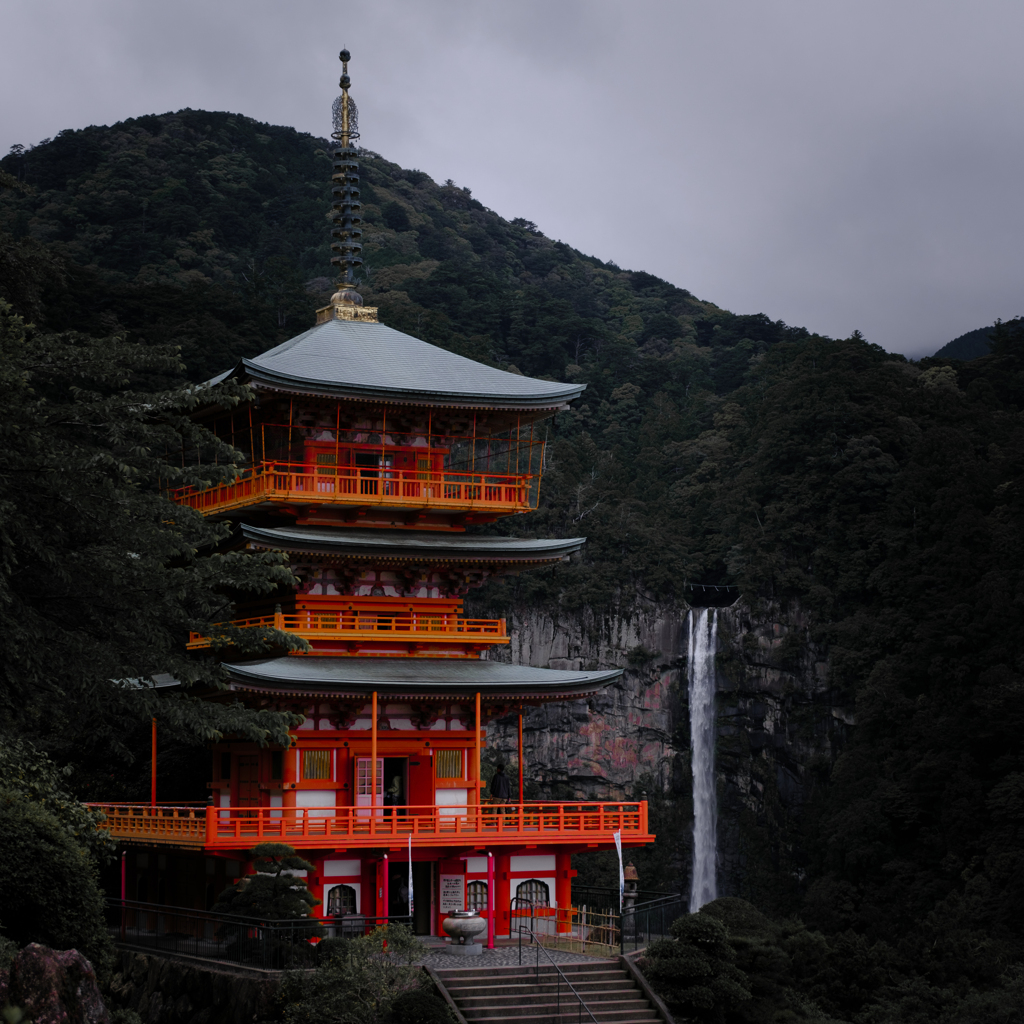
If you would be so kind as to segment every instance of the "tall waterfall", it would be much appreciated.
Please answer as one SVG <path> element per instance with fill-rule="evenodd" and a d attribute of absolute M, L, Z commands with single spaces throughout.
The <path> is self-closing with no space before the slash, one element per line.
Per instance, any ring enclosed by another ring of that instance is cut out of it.
<path fill-rule="evenodd" d="M 717 814 L 714 758 L 716 731 L 715 694 L 715 662 L 717 631 L 717 609 L 692 609 L 688 614 L 689 637 L 688 654 L 688 688 L 691 738 L 694 818 L 692 879 L 689 910 L 692 914 L 717 897 L 716 866 L 717 844 Z"/>

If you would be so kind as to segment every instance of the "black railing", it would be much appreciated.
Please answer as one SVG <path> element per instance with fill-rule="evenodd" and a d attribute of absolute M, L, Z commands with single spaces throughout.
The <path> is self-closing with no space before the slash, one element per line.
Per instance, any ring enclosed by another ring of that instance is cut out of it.
<path fill-rule="evenodd" d="M 617 911 L 619 907 L 619 889 L 615 887 L 581 885 L 573 884 L 571 892 L 571 899 L 574 906 L 586 905 L 590 907 L 613 910 Z M 644 903 L 668 897 L 675 898 L 678 894 L 664 891 L 640 889 L 625 893 L 626 898 L 638 903 Z"/>
<path fill-rule="evenodd" d="M 370 915 L 348 915 L 323 919 L 305 918 L 282 920 L 264 920 L 126 900 L 108 899 L 106 905 L 106 921 L 109 934 L 118 946 L 129 949 L 231 963 L 264 970 L 302 969 L 317 966 L 317 936 L 355 938 L 387 924 L 412 925 L 412 919 L 407 916 L 378 917 Z"/>
<path fill-rule="evenodd" d="M 529 908 L 532 914 L 535 905 L 530 901 L 517 897 L 510 902 L 510 920 L 516 920 L 519 939 L 519 966 L 523 964 L 522 938 L 524 933 L 529 933 L 530 941 L 537 947 L 535 970 L 535 975 L 538 985 L 541 977 L 540 962 L 540 955 L 542 951 L 555 973 L 556 1020 L 561 1017 L 561 988 L 563 982 L 578 1004 L 578 1024 L 582 1024 L 584 1009 L 592 1024 L 598 1024 L 597 1019 L 582 997 L 576 990 L 542 943 L 532 927 L 533 918 L 520 916 L 516 919 L 513 912 L 517 907 L 522 910 Z M 539 993 L 533 998 L 539 1001 L 543 994 Z"/>
<path fill-rule="evenodd" d="M 624 907 L 620 917 L 620 949 L 623 954 L 628 950 L 633 951 L 646 947 L 650 942 L 671 937 L 671 926 L 673 922 L 689 913 L 688 900 L 682 894 L 668 894 L 652 900 Z"/>

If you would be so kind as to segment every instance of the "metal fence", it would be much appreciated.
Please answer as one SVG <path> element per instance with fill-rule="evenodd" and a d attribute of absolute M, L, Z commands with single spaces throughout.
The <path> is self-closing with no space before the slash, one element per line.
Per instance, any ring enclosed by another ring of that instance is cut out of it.
<path fill-rule="evenodd" d="M 628 901 L 620 914 L 617 908 L 618 890 L 600 890 L 590 887 L 581 887 L 573 892 L 574 901 L 587 895 L 598 902 L 563 908 L 535 904 L 524 898 L 514 897 L 509 905 L 512 934 L 518 931 L 521 946 L 524 933 L 529 935 L 527 942 L 539 942 L 548 947 L 600 956 L 612 956 L 617 952 L 624 954 L 645 948 L 652 941 L 671 938 L 671 924 L 689 912 L 687 898 L 680 894 L 666 893 L 631 905 Z M 614 893 L 616 907 L 608 908 L 602 893 Z"/>
<path fill-rule="evenodd" d="M 412 925 L 412 919 L 407 916 L 378 917 L 367 915 L 348 915 L 320 920 L 308 918 L 270 921 L 118 899 L 108 899 L 106 903 L 106 923 L 111 938 L 122 948 L 226 962 L 264 970 L 302 969 L 317 966 L 316 936 L 354 938 L 389 924 Z"/>
<path fill-rule="evenodd" d="M 623 954 L 645 948 L 650 943 L 657 940 L 671 938 L 671 926 L 673 922 L 689 913 L 687 898 L 680 894 L 669 894 L 656 899 L 633 905 L 624 909 L 620 919 L 620 950 Z"/>
<path fill-rule="evenodd" d="M 619 888 L 611 887 L 572 884 L 571 897 L 573 905 L 586 905 L 596 908 L 614 909 L 617 913 L 619 906 Z M 631 892 L 627 890 L 625 894 L 627 900 L 631 900 L 635 903 L 644 903 L 666 898 L 674 898 L 679 894 L 663 891 L 638 889 Z"/>

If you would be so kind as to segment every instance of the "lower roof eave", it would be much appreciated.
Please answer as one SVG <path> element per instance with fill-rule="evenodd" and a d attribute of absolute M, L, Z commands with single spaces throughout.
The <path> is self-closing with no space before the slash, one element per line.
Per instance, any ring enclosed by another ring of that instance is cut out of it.
<path fill-rule="evenodd" d="M 368 697 L 374 692 L 398 699 L 464 701 L 479 692 L 483 698 L 505 702 L 545 703 L 552 701 L 580 699 L 595 694 L 619 678 L 623 670 L 574 671 L 543 669 L 475 659 L 448 659 L 361 657 L 336 658 L 309 656 L 298 658 L 287 656 L 257 662 L 228 664 L 230 690 L 271 696 L 351 699 Z"/>

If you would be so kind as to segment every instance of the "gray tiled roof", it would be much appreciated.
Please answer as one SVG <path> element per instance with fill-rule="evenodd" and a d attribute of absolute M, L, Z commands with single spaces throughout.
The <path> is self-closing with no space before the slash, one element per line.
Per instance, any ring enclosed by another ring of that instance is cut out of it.
<path fill-rule="evenodd" d="M 579 550 L 585 542 L 585 538 L 554 539 L 530 539 L 484 535 L 456 534 L 421 531 L 322 528 L 295 526 L 263 528 L 243 524 L 241 528 L 246 539 L 260 546 L 281 549 L 404 558 L 486 561 L 553 561 Z"/>
<path fill-rule="evenodd" d="M 549 409 L 562 407 L 580 395 L 586 386 L 541 380 L 499 370 L 448 351 L 378 323 L 331 319 L 253 358 L 244 360 L 209 383 L 216 383 L 237 374 L 273 387 L 294 392 L 401 401 L 423 401 L 471 407 L 479 405 L 512 409 Z"/>
<path fill-rule="evenodd" d="M 233 688 L 315 695 L 365 695 L 374 690 L 392 695 L 423 696 L 450 694 L 463 697 L 478 690 L 490 697 L 544 700 L 571 699 L 596 692 L 620 676 L 622 670 L 578 671 L 551 670 L 476 659 L 284 656 L 255 662 L 226 665 L 233 682 Z"/>

